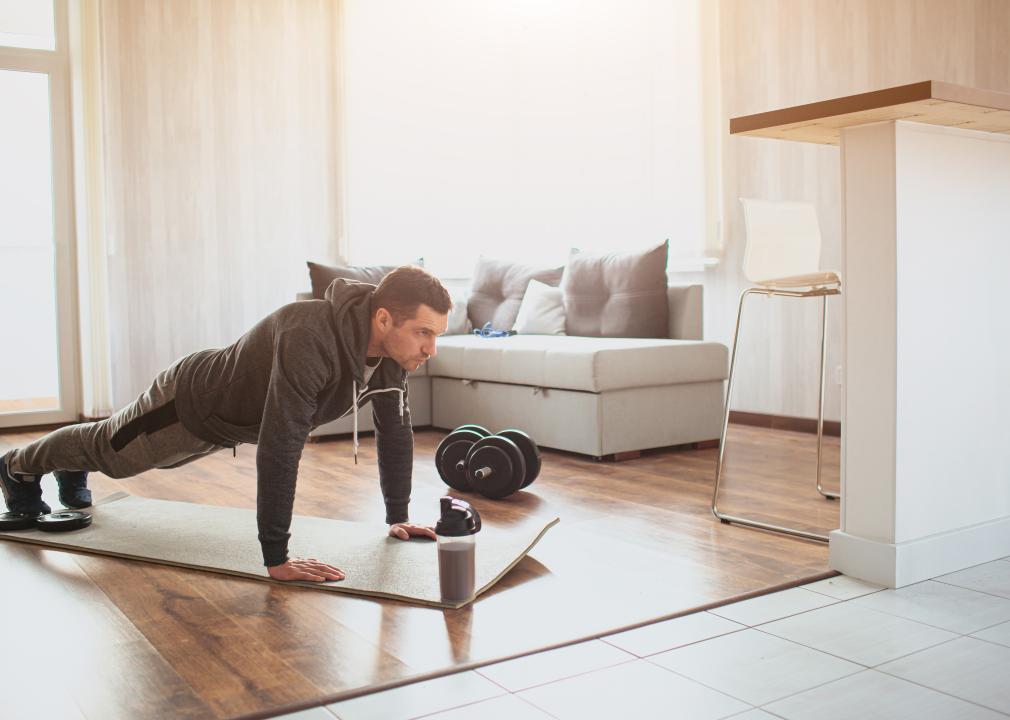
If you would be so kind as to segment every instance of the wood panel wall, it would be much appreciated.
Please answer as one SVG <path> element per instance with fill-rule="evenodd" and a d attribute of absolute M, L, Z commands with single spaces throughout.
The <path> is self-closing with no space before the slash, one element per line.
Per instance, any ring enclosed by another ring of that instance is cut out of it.
<path fill-rule="evenodd" d="M 340 217 L 338 147 L 338 3 L 327 0 L 102 0 L 101 13 L 108 221 L 111 349 L 114 407 L 130 402 L 164 368 L 183 354 L 231 343 L 262 316 L 289 301 L 308 284 L 304 260 L 336 255 Z"/>
<path fill-rule="evenodd" d="M 840 170 L 838 148 L 757 138 L 729 137 L 727 118 L 924 80 L 937 80 L 1010 92 L 1010 3 L 1005 0 L 721 0 L 720 13 L 723 135 L 724 261 L 706 280 L 707 336 L 730 343 L 738 298 L 746 283 L 741 271 L 744 246 L 743 220 L 738 197 L 805 200 L 817 206 L 823 237 L 822 267 L 836 269 L 841 266 Z M 758 300 L 748 309 L 733 407 L 750 412 L 811 417 L 816 414 L 819 316 L 815 301 Z M 839 388 L 834 382 L 834 368 L 840 364 L 840 301 L 834 300 L 829 328 L 828 418 L 839 420 Z M 952 241 L 952 261 L 957 262 L 956 242 Z M 965 257 L 965 264 L 985 260 Z"/>

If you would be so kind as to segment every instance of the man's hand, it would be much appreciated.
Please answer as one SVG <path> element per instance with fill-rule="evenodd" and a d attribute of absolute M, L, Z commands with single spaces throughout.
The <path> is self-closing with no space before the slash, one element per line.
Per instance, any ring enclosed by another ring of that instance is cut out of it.
<path fill-rule="evenodd" d="M 427 537 L 436 541 L 437 537 L 433 528 L 427 527 L 405 522 L 406 523 L 398 523 L 390 526 L 388 535 L 403 540 L 407 540 L 411 537 Z"/>
<path fill-rule="evenodd" d="M 319 582 L 344 580 L 345 574 L 340 569 L 312 558 L 308 559 L 293 558 L 280 565 L 269 567 L 268 572 L 271 578 L 283 581 L 304 581 Z"/>

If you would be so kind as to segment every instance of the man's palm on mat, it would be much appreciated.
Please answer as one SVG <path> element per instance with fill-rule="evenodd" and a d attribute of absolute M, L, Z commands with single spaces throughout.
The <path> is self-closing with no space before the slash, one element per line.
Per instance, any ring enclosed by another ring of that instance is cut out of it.
<path fill-rule="evenodd" d="M 305 559 L 293 558 L 280 565 L 269 567 L 268 572 L 271 578 L 283 581 L 305 581 L 316 582 L 339 581 L 345 578 L 344 572 L 333 566 L 313 558 Z M 402 540 L 407 540 L 411 537 L 427 537 L 434 540 L 438 538 L 432 528 L 410 523 L 398 523 L 391 526 L 388 535 Z"/>

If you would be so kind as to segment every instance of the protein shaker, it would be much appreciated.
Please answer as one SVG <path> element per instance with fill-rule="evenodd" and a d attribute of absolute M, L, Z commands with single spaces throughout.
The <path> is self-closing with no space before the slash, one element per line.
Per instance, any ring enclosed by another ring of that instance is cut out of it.
<path fill-rule="evenodd" d="M 479 514 L 469 503 L 446 495 L 440 499 L 441 516 L 434 529 L 438 539 L 438 556 L 440 587 L 442 599 L 449 602 L 467 601 L 473 598 L 475 590 L 475 535 L 481 528 L 481 520 Z"/>

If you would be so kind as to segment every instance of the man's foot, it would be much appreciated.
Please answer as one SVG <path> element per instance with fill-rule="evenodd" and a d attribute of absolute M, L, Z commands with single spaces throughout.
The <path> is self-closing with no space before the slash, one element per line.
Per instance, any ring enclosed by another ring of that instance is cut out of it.
<path fill-rule="evenodd" d="M 53 473 L 59 485 L 59 499 L 66 507 L 79 509 L 91 506 L 92 502 L 92 493 L 87 487 L 87 479 L 88 473 L 84 471 L 62 471 L 58 470 Z"/>
<path fill-rule="evenodd" d="M 9 472 L 5 457 L 0 454 L 0 487 L 9 512 L 30 516 L 49 514 L 51 510 L 50 506 L 42 500 L 42 493 L 40 481 L 40 476 L 26 475 L 19 475 L 15 476 Z"/>

